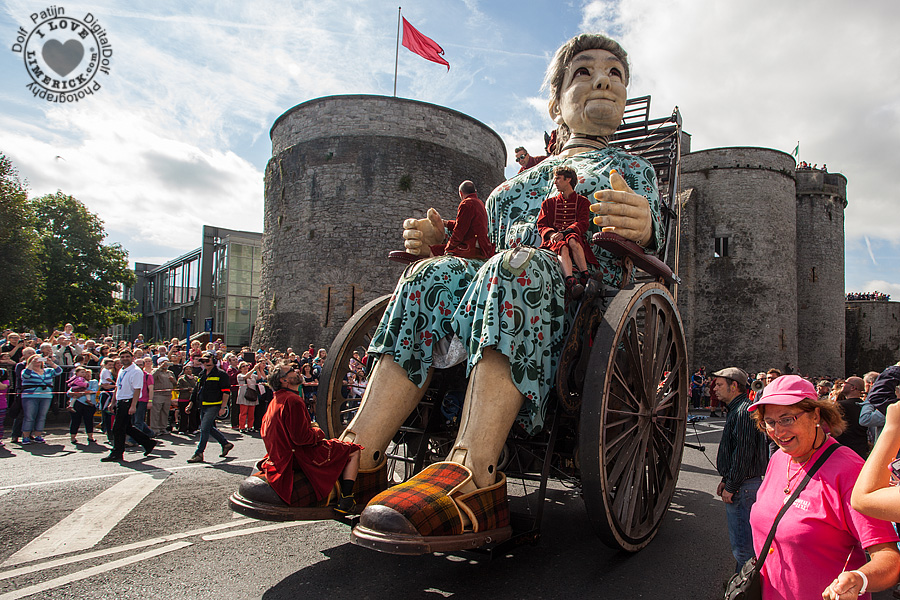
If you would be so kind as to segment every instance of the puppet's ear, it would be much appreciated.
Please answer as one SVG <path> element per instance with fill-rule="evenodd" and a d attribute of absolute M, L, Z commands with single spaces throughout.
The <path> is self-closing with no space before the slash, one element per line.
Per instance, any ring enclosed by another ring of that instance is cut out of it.
<path fill-rule="evenodd" d="M 548 104 L 548 111 L 551 118 L 557 125 L 563 125 L 563 120 L 559 104 L 556 99 L 551 99 Z"/>

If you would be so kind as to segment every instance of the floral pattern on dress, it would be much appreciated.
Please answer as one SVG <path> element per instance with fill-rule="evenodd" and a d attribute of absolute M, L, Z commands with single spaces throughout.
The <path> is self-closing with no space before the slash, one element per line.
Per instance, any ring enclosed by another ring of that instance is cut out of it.
<path fill-rule="evenodd" d="M 573 306 L 567 308 L 564 301 L 565 282 L 555 253 L 532 248 L 527 262 L 519 265 L 512 254 L 517 246 L 521 258 L 529 226 L 536 223 L 543 199 L 558 193 L 553 183 L 552 169 L 560 164 L 574 168 L 580 179 L 574 190 L 594 203 L 593 191 L 609 189 L 609 170 L 616 169 L 634 191 L 648 198 L 654 221 L 654 234 L 649 247 L 660 248 L 663 234 L 655 172 L 648 162 L 613 147 L 563 159 L 552 157 L 499 185 L 486 200 L 489 235 L 498 253 L 485 263 L 448 256 L 422 260 L 410 266 L 399 282 L 368 351 L 375 353 L 389 353 L 407 372 L 411 381 L 422 386 L 432 363 L 434 342 L 455 332 L 467 347 L 469 372 L 480 359 L 485 347 L 494 347 L 509 358 L 512 380 L 526 399 L 517 420 L 528 433 L 536 433 L 543 427 L 544 417 Z M 618 258 L 605 250 L 595 249 L 603 282 L 616 287 L 623 274 Z M 586 235 L 590 237 L 601 229 L 592 220 Z"/>
<path fill-rule="evenodd" d="M 423 386 L 432 363 L 435 344 L 441 339 L 453 333 L 451 324 L 453 315 L 482 261 L 445 255 L 438 257 L 420 260 L 409 265 L 401 277 L 371 341 L 368 352 L 376 354 L 391 354 L 396 362 L 406 370 L 410 380 L 418 386 Z"/>

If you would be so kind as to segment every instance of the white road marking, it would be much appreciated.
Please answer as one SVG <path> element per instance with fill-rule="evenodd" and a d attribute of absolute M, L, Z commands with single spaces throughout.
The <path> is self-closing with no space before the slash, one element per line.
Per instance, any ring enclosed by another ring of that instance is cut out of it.
<path fill-rule="evenodd" d="M 200 538 L 205 541 L 211 541 L 225 539 L 247 535 L 268 531 L 298 526 L 313 523 L 318 521 L 294 521 L 290 522 L 278 523 L 268 525 L 216 534 L 205 535 Z"/>
<path fill-rule="evenodd" d="M 0 486 L 0 493 L 12 490 L 39 486 L 92 480 L 119 477 L 126 477 L 134 474 L 134 471 L 127 471 L 127 472 L 87 476 L 55 480 Z M 259 462 L 259 459 L 248 459 L 246 460 L 234 461 L 212 464 L 194 464 L 175 467 L 153 469 L 145 471 L 141 471 L 142 474 L 169 473 L 181 470 L 203 468 L 216 468 L 226 465 L 230 465 Z"/>
<path fill-rule="evenodd" d="M 238 520 L 193 530 L 159 537 L 96 551 L 69 556 L 41 563 L 0 572 L 0 580 L 12 578 L 77 562 L 98 558 L 117 553 L 124 552 L 172 541 L 248 524 L 257 520 L 243 517 Z"/>
<path fill-rule="evenodd" d="M 53 579 L 27 587 L 19 589 L 0 595 L 0 600 L 16 600 L 88 578 L 131 564 L 143 561 L 166 553 L 184 548 L 192 545 L 192 542 L 175 542 L 175 543 L 139 554 L 123 558 Z"/>
<path fill-rule="evenodd" d="M 141 474 L 137 474 L 117 483 L 83 505 L 7 559 L 1 566 L 9 566 L 91 548 L 99 542 L 150 493 L 166 478 Z"/>

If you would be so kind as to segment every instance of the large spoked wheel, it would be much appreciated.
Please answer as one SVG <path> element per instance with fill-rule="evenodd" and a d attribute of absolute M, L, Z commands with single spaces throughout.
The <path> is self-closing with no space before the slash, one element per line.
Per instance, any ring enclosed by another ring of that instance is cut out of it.
<path fill-rule="evenodd" d="M 317 396 L 317 422 L 329 438 L 339 437 L 354 415 L 360 399 L 346 399 L 342 392 L 342 382 L 349 369 L 350 360 L 354 351 L 364 356 L 378 324 L 390 299 L 390 295 L 385 295 L 374 300 L 365 305 L 351 317 L 337 335 L 328 353 L 326 361 L 321 373 Z M 370 356 L 367 361 L 366 370 L 370 374 L 374 365 L 374 357 Z"/>
<path fill-rule="evenodd" d="M 682 458 L 688 403 L 688 369 L 683 327 L 673 299 L 665 287 L 657 283 L 648 283 L 618 292 L 607 310 L 595 336 L 585 381 L 580 420 L 579 454 L 584 498 L 589 518 L 598 536 L 609 546 L 635 552 L 647 545 L 656 534 L 673 496 Z"/>

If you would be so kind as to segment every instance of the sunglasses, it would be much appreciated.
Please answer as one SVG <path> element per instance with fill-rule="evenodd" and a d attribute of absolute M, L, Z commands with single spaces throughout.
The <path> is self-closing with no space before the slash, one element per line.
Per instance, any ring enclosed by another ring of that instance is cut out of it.
<path fill-rule="evenodd" d="M 515 160 L 517 161 L 515 162 L 520 162 L 523 160 L 525 160 L 526 156 L 524 155 L 520 155 L 522 156 L 516 156 Z"/>

